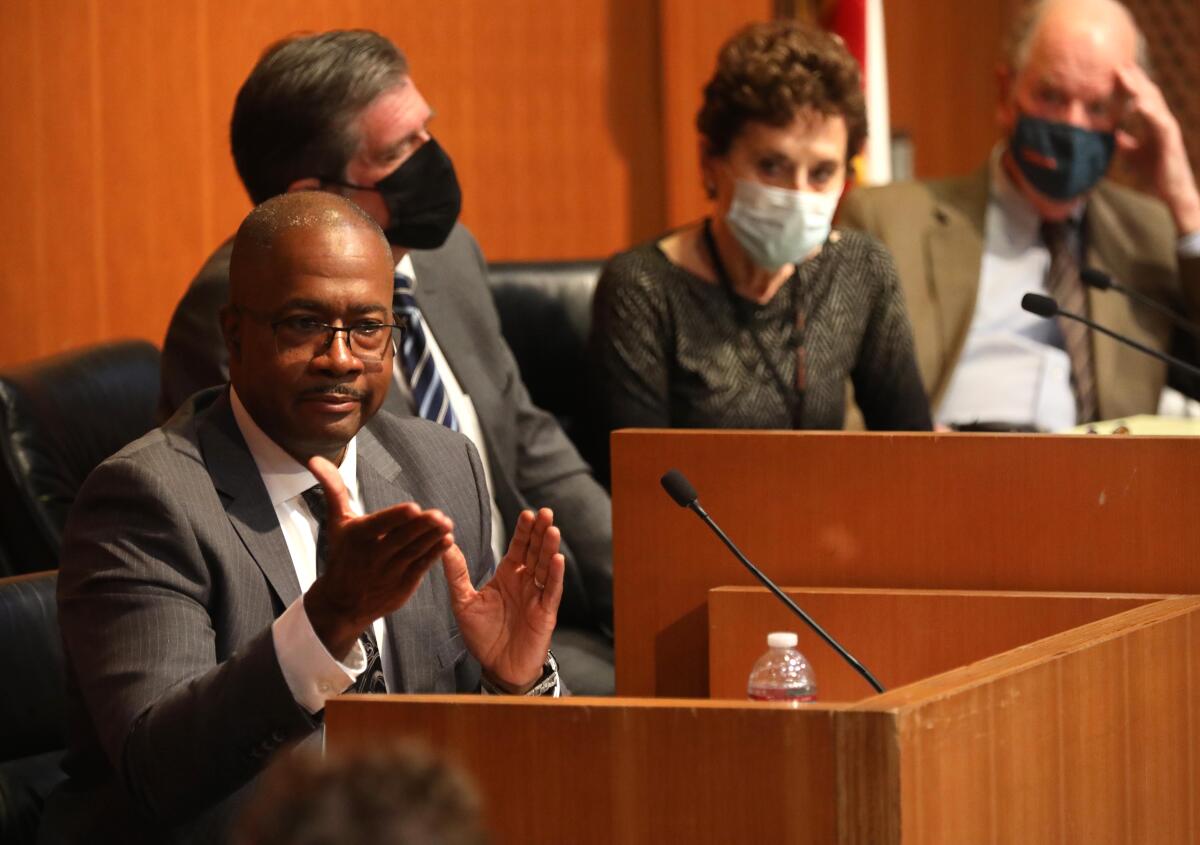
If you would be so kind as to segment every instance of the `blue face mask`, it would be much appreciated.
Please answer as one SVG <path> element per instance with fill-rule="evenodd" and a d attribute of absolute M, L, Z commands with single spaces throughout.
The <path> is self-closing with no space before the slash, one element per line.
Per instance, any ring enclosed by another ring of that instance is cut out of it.
<path fill-rule="evenodd" d="M 1022 114 L 1009 140 L 1010 152 L 1015 163 L 1028 182 L 1041 194 L 1053 200 L 1068 201 L 1085 193 L 1095 186 L 1106 173 L 1113 153 L 1115 141 L 1113 133 L 1095 131 L 1033 117 Z"/>

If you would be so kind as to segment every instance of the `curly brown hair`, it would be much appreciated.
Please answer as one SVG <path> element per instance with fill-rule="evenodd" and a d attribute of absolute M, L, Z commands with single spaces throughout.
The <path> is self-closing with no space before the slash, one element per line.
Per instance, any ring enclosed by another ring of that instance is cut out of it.
<path fill-rule="evenodd" d="M 826 116 L 841 115 L 848 129 L 847 162 L 859 152 L 867 134 L 866 108 L 859 65 L 839 38 L 821 30 L 789 20 L 750 24 L 738 32 L 721 47 L 715 72 L 704 88 L 704 101 L 695 123 L 706 142 L 709 154 L 723 156 L 748 122 L 755 121 L 778 127 L 787 126 L 801 110 L 811 108 Z"/>

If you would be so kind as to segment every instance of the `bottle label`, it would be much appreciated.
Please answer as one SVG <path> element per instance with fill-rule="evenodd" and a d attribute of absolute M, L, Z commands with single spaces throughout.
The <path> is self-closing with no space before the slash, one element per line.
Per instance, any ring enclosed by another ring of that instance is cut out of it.
<path fill-rule="evenodd" d="M 758 690 L 750 691 L 748 696 L 750 700 L 759 701 L 784 701 L 796 703 L 807 702 L 813 702 L 817 700 L 817 694 L 804 690 L 772 689 L 770 690 Z"/>

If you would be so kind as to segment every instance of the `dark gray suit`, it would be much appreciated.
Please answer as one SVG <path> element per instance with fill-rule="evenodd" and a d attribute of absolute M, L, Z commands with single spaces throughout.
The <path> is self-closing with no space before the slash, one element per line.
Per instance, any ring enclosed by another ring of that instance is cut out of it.
<path fill-rule="evenodd" d="M 581 678 L 576 672 L 589 657 L 573 647 L 572 628 L 598 631 L 611 640 L 612 620 L 611 501 L 554 418 L 532 404 L 511 352 L 503 339 L 487 281 L 487 269 L 479 247 L 466 228 L 459 223 L 441 249 L 411 253 L 418 280 L 417 297 L 424 316 L 457 379 L 474 404 L 483 430 L 499 509 L 507 531 L 511 531 L 522 508 L 550 506 L 562 532 L 567 571 L 554 646 L 565 679 L 575 692 L 593 692 L 592 672 Z M 194 392 L 227 380 L 227 357 L 217 314 L 228 298 L 230 241 L 210 257 L 176 309 L 163 344 L 163 411 L 170 412 Z M 394 389 L 385 407 L 404 417 L 412 412 Z"/>
<path fill-rule="evenodd" d="M 137 840 L 139 830 L 148 841 L 209 841 L 222 830 L 238 801 L 229 797 L 249 783 L 277 747 L 312 735 L 320 723 L 296 703 L 281 673 L 270 625 L 300 593 L 295 570 L 263 481 L 234 421 L 225 388 L 198 393 L 171 421 L 108 459 L 86 480 L 68 520 L 59 579 L 59 616 L 68 668 L 69 783 L 50 800 L 51 829 L 87 832 L 86 841 Z M 408 499 L 449 514 L 476 586 L 491 573 L 490 506 L 479 456 L 467 438 L 425 420 L 396 418 L 383 411 L 358 434 L 358 474 L 363 505 L 368 512 Z M 387 620 L 395 692 L 451 692 L 477 690 L 480 667 L 466 652 L 452 613 L 444 573 L 435 565 L 410 601 Z"/>

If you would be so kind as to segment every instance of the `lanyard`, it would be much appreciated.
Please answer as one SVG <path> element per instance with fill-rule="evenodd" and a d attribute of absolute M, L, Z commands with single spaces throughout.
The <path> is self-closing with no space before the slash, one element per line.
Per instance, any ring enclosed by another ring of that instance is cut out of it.
<path fill-rule="evenodd" d="M 793 429 L 802 428 L 806 378 L 806 357 L 804 341 L 805 319 L 804 311 L 798 303 L 796 270 L 790 280 L 793 285 L 793 303 L 795 314 L 792 339 L 796 349 L 796 377 L 794 386 L 789 386 L 768 353 L 748 310 L 747 302 L 737 294 L 717 248 L 712 232 L 710 218 L 705 218 L 703 226 L 703 237 L 719 282 L 726 295 L 739 325 L 747 329 L 780 394 L 791 413 Z"/>

